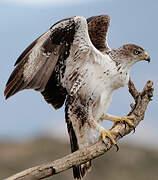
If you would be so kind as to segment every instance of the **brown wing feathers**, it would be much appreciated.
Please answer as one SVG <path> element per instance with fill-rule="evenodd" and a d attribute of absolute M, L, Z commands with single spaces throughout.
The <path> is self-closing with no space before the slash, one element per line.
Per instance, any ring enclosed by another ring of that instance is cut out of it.
<path fill-rule="evenodd" d="M 55 67 L 57 62 L 67 58 L 63 52 L 67 52 L 69 55 L 70 46 L 65 48 L 66 44 L 70 45 L 73 41 L 74 36 L 75 32 L 75 24 L 71 18 L 60 21 L 52 26 L 50 30 L 41 36 L 30 45 L 20 56 L 15 63 L 16 67 L 9 79 L 6 85 L 6 88 L 4 93 L 7 98 L 13 95 L 17 92 L 23 89 L 34 89 L 42 92 L 47 102 L 52 104 L 56 103 L 55 108 L 61 107 L 63 103 L 62 103 L 65 98 L 65 91 L 61 88 L 54 88 L 54 92 L 56 93 L 61 90 L 64 95 L 63 100 L 62 97 L 58 106 L 57 99 L 52 103 L 51 102 L 55 97 L 55 95 L 52 95 L 53 86 L 55 87 L 57 81 L 52 78 L 55 78 L 55 73 L 53 76 L 53 71 Z M 95 16 L 87 19 L 89 33 L 91 40 L 93 44 L 98 50 L 103 51 L 109 50 L 106 42 L 106 37 L 107 31 L 110 21 L 109 16 L 105 15 Z M 39 55 L 33 60 L 35 62 L 30 69 L 34 68 L 34 71 L 30 72 L 29 66 L 28 64 L 31 52 L 32 54 L 33 54 L 39 47 L 40 51 Z M 65 22 L 63 21 L 70 21 L 64 28 L 54 28 L 57 24 Z M 24 72 L 28 74 L 25 78 Z M 37 46 L 41 43 L 41 44 L 38 48 Z M 60 53 L 62 55 L 59 57 Z"/>
<path fill-rule="evenodd" d="M 20 56 L 17 60 L 15 64 L 15 68 L 10 77 L 6 85 L 5 91 L 4 93 L 7 98 L 13 95 L 19 91 L 25 89 L 34 89 L 41 92 L 47 102 L 53 105 L 54 108 L 56 109 L 60 108 L 63 104 L 65 100 L 67 94 L 66 89 L 62 86 L 61 82 L 61 78 L 63 78 L 65 70 L 65 61 L 68 57 L 70 52 L 71 44 L 73 43 L 75 32 L 75 23 L 72 17 L 61 21 L 55 24 L 45 33 L 33 42 Z M 103 15 L 99 16 L 94 16 L 87 19 L 89 36 L 94 46 L 99 50 L 105 52 L 109 50 L 109 48 L 106 42 L 107 31 L 110 23 L 110 17 L 107 15 Z M 72 107 L 66 104 L 65 114 L 67 123 L 68 130 L 70 138 L 72 152 L 78 150 L 78 145 L 77 138 L 72 125 L 68 112 L 68 107 Z M 79 166 L 74 166 L 73 169 L 74 178 L 81 179 L 91 167 L 91 161 Z M 71 102 L 67 100 L 67 103 L 71 103 Z M 65 20 L 67 22 L 64 24 Z"/>
<path fill-rule="evenodd" d="M 71 45 L 71 44 L 73 41 L 74 36 L 75 32 L 75 25 L 72 21 L 66 29 L 60 29 L 60 31 L 53 31 L 53 35 L 52 35 L 51 39 L 55 44 L 60 45 L 60 55 L 58 58 L 58 60 L 56 66 L 53 71 L 51 76 L 44 90 L 44 91 L 41 92 L 47 102 L 53 105 L 54 108 L 56 109 L 60 108 L 63 104 L 65 100 L 66 96 L 67 93 L 65 88 L 63 88 L 60 82 L 61 78 L 63 78 L 65 69 L 65 60 L 68 58 Z M 67 31 L 67 29 L 70 29 L 70 31 Z M 59 21 L 61 22 L 65 21 L 63 20 L 64 21 Z M 55 23 L 54 27 L 56 25 Z M 53 27 L 54 26 L 50 27 L 53 28 Z M 64 19 L 67 20 L 69 19 Z"/>
<path fill-rule="evenodd" d="M 73 127 L 71 120 L 71 113 L 69 113 L 74 99 L 70 96 L 68 96 L 66 101 L 65 110 L 65 117 L 67 125 L 67 127 L 70 139 L 71 148 L 71 152 L 74 152 L 78 150 L 79 148 L 77 138 L 74 130 Z M 81 167 L 81 165 L 77 166 L 73 166 L 73 173 L 74 179 L 80 179 L 84 176 L 81 175 L 83 175 Z"/>
<path fill-rule="evenodd" d="M 38 39 L 40 39 L 40 38 L 42 35 L 40 37 L 33 41 L 23 52 L 18 58 L 14 65 L 15 67 L 26 55 L 27 57 L 28 53 L 30 53 L 32 48 L 37 44 Z"/>
<path fill-rule="evenodd" d="M 36 40 L 24 51 L 15 64 L 16 66 L 7 83 L 6 88 L 4 93 L 7 98 L 13 95 L 17 92 L 23 89 L 34 89 L 40 91 L 45 98 L 47 102 L 52 104 L 56 109 L 62 106 L 64 102 L 66 95 L 66 91 L 61 87 L 60 82 L 60 78 L 62 78 L 58 76 L 60 70 L 64 71 L 64 63 L 65 59 L 69 56 L 69 52 L 71 44 L 73 41 L 75 30 L 75 25 L 74 21 L 70 18 L 68 23 L 64 28 L 60 27 L 54 28 L 55 25 L 51 27 L 52 28 Z M 33 56 L 37 56 L 34 58 L 33 60 Z M 54 68 L 57 66 L 59 68 Z M 32 60 L 31 58 L 32 55 Z"/>
<path fill-rule="evenodd" d="M 107 15 L 102 15 L 98 16 L 94 16 L 87 19 L 88 26 L 88 30 L 90 38 L 93 44 L 96 48 L 102 52 L 105 52 L 109 50 L 109 48 L 107 44 L 107 34 L 108 28 L 110 24 L 110 17 Z"/>
<path fill-rule="evenodd" d="M 47 102 L 48 103 L 52 104 L 55 109 L 59 109 L 63 104 L 65 100 L 66 96 L 67 93 L 65 88 L 63 88 L 60 82 L 60 81 L 62 77 L 60 75 L 64 76 L 65 66 L 65 58 L 66 60 L 69 54 L 70 53 L 66 53 L 70 51 L 70 46 L 71 45 L 67 46 L 64 44 L 63 44 L 60 51 L 61 51 L 59 58 L 59 59 L 53 72 L 44 90 L 44 91 L 41 92 Z M 60 73 L 58 72 L 60 69 Z"/>
<path fill-rule="evenodd" d="M 6 85 L 6 87 L 4 93 L 6 97 L 6 99 L 14 94 L 20 89 L 22 90 L 22 87 L 24 87 L 23 72 L 24 66 L 24 62 L 23 62 L 21 63 L 20 63 L 18 67 L 16 67 L 14 71 L 12 73 Z"/>
<path fill-rule="evenodd" d="M 43 66 L 40 64 L 44 62 L 41 62 L 41 56 L 42 52 L 34 59 L 31 59 L 30 56 L 36 50 L 34 50 L 39 43 L 40 43 L 41 39 L 42 38 L 39 38 L 33 42 L 22 54 L 18 59 L 15 64 L 16 66 L 9 79 L 6 85 L 5 91 L 4 93 L 6 97 L 7 98 L 13 95 L 17 92 L 23 89 L 28 88 L 29 88 L 29 83 L 34 80 L 35 75 L 40 69 L 41 68 L 37 69 L 36 67 L 38 64 L 38 67 Z M 29 61 L 33 61 L 32 62 L 32 67 L 29 67 Z M 27 74 L 26 78 L 24 72 L 26 72 L 26 70 L 28 75 Z M 31 69 L 36 68 L 34 71 Z M 36 63 L 33 63 L 34 61 L 35 60 Z M 37 61 L 37 58 L 39 59 Z"/>

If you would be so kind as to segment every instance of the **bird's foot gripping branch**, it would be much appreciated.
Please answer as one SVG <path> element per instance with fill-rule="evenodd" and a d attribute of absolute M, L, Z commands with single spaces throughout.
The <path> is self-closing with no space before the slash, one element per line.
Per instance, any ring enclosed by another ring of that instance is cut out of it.
<path fill-rule="evenodd" d="M 113 145 L 109 138 L 106 138 L 104 143 L 100 140 L 96 143 L 81 150 L 79 150 L 62 158 L 49 163 L 40 165 L 26 170 L 21 172 L 6 179 L 4 180 L 38 180 L 43 179 L 61 172 L 71 168 L 75 165 L 79 165 L 84 163 L 97 157 L 102 155 L 110 149 Z M 144 119 L 144 115 L 149 102 L 152 100 L 153 94 L 153 83 L 152 81 L 148 81 L 141 92 L 138 92 L 134 85 L 132 81 L 130 79 L 129 84 L 129 90 L 130 94 L 134 97 L 135 103 L 131 104 L 131 110 L 128 114 L 128 116 L 133 116 L 132 122 L 136 128 L 140 121 Z M 113 137 L 116 142 L 125 135 L 129 134 L 133 129 L 133 128 L 127 125 L 125 129 L 125 124 L 119 123 L 118 122 L 116 126 L 111 129 L 117 132 L 118 132 L 118 136 L 114 135 Z"/>

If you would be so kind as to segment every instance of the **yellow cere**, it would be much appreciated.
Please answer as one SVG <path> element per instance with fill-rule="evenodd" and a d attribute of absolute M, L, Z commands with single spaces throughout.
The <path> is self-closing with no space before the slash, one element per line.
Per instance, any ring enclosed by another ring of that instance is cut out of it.
<path fill-rule="evenodd" d="M 145 50 L 145 57 L 148 57 L 149 56 L 147 52 Z"/>
<path fill-rule="evenodd" d="M 142 60 L 145 59 L 149 56 L 147 52 L 145 50 L 144 56 L 140 56 L 138 57 Z"/>

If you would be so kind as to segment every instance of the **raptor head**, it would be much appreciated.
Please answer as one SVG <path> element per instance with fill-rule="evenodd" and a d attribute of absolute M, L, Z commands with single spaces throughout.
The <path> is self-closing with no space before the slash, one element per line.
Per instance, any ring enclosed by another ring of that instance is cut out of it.
<path fill-rule="evenodd" d="M 127 44 L 122 47 L 125 52 L 126 52 L 127 56 L 131 57 L 131 58 L 137 62 L 143 60 L 148 61 L 146 62 L 150 62 L 150 57 L 146 51 L 142 48 L 139 46 L 132 44 Z"/>
<path fill-rule="evenodd" d="M 141 47 L 134 44 L 126 44 L 119 48 L 112 50 L 109 55 L 111 56 L 113 60 L 119 63 L 127 64 L 131 65 L 135 64 L 135 63 L 143 60 L 144 61 L 150 62 L 150 57 L 146 51 L 142 48 Z"/>

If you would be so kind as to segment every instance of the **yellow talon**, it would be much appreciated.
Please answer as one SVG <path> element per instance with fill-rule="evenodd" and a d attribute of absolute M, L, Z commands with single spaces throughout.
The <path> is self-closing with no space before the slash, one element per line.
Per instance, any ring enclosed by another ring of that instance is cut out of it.
<path fill-rule="evenodd" d="M 118 122 L 124 123 L 125 122 L 130 126 L 134 126 L 134 125 L 130 120 L 134 119 L 133 118 L 133 116 L 127 116 L 125 117 L 118 117 L 114 119 L 114 123 L 116 124 Z"/>
<path fill-rule="evenodd" d="M 118 133 L 112 130 L 108 130 L 104 129 L 101 131 L 101 139 L 105 142 L 106 137 L 108 137 L 111 141 L 116 147 L 116 151 L 120 150 L 119 149 L 119 148 L 116 142 L 112 136 L 112 134 L 117 135 L 118 135 Z"/>
<path fill-rule="evenodd" d="M 112 136 L 112 134 L 116 135 L 117 133 L 115 131 L 103 129 L 101 132 L 101 137 L 104 142 L 105 142 L 106 137 L 107 137 L 111 140 L 114 145 L 116 145 L 116 142 Z"/>
<path fill-rule="evenodd" d="M 131 120 L 135 117 L 131 116 L 127 116 L 125 117 L 118 117 L 114 119 L 114 127 L 118 122 L 122 123 L 126 123 L 131 127 L 134 129 L 135 132 L 135 128 L 134 124 L 129 120 Z"/>

